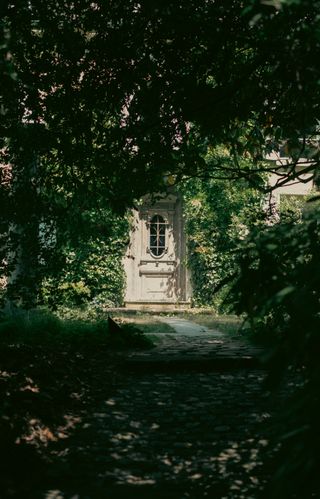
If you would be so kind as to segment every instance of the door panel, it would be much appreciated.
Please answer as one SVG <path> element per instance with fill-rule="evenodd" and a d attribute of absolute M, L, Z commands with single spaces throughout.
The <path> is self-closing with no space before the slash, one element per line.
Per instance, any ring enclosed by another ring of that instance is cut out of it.
<path fill-rule="evenodd" d="M 135 224 L 131 234 L 131 246 L 127 253 L 126 267 L 127 279 L 126 302 L 167 302 L 176 303 L 181 297 L 181 206 L 175 195 L 170 195 L 165 198 L 150 204 L 147 200 L 136 212 Z"/>
<path fill-rule="evenodd" d="M 171 301 L 175 299 L 175 261 L 155 261 L 151 259 L 149 260 L 140 262 L 140 267 L 139 274 L 141 282 L 141 300 L 146 301 Z"/>
<path fill-rule="evenodd" d="M 143 301 L 155 301 L 159 302 L 164 301 L 171 301 L 174 297 L 172 287 L 170 290 L 169 281 L 169 275 L 149 274 L 145 274 L 141 276 L 142 286 L 142 295 L 141 297 Z"/>

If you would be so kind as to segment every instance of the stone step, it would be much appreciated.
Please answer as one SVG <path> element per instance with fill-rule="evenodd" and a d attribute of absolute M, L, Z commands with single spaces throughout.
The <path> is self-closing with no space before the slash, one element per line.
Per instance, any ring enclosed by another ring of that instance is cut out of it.
<path fill-rule="evenodd" d="M 156 357 L 142 358 L 127 358 L 122 367 L 127 371 L 134 372 L 178 372 L 193 371 L 200 372 L 221 371 L 237 369 L 266 369 L 265 364 L 261 362 L 259 358 L 247 356 L 241 357 L 218 357 L 206 358 L 200 357 L 186 358 L 185 356 L 180 358 L 172 358 L 166 357 L 162 358 Z"/>

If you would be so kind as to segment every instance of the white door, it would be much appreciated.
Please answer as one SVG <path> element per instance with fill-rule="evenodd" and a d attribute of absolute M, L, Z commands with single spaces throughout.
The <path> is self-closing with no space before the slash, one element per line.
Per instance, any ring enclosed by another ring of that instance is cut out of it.
<path fill-rule="evenodd" d="M 141 256 L 139 264 L 140 294 L 140 300 L 148 302 L 171 302 L 176 300 L 176 260 L 172 213 L 158 209 L 154 211 L 149 211 L 146 215 L 141 217 L 142 229 L 142 235 Z"/>
<path fill-rule="evenodd" d="M 174 194 L 169 194 L 155 202 L 150 198 L 145 198 L 141 207 L 133 212 L 132 227 L 129 244 L 124 259 L 124 263 L 127 281 L 125 300 L 126 306 L 134 304 L 161 303 L 176 303 L 186 300 L 186 269 L 180 262 L 185 256 L 185 238 L 183 232 L 183 224 L 180 198 Z"/>

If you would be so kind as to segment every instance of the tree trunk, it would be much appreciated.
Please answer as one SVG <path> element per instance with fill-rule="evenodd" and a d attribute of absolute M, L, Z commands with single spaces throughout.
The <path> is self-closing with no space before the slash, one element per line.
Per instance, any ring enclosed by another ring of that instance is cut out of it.
<path fill-rule="evenodd" d="M 36 306 L 39 286 L 39 224 L 37 178 L 37 156 L 35 151 L 20 150 L 20 154 L 15 156 L 15 163 L 12 167 L 11 210 L 11 216 L 9 221 L 7 255 L 7 284 L 5 300 L 5 310 L 12 313 L 18 308 L 29 309 Z"/>

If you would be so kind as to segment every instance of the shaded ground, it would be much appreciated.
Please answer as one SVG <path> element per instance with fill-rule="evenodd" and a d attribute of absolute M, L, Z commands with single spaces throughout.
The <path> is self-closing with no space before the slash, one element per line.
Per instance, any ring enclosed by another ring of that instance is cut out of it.
<path fill-rule="evenodd" d="M 174 330 L 174 334 L 170 333 L 150 333 L 146 334 L 155 342 L 155 349 L 129 354 L 128 366 L 137 369 L 159 369 L 163 371 L 173 370 L 182 368 L 202 370 L 223 369 L 233 367 L 256 367 L 260 365 L 259 359 L 263 354 L 263 349 L 243 341 L 239 335 L 225 333 L 215 328 L 208 327 L 179 317 L 159 317 L 158 320 Z"/>
<path fill-rule="evenodd" d="M 52 465 L 53 478 L 51 491 L 60 491 L 47 493 L 47 497 L 106 497 L 110 498 L 125 497 L 131 498 L 168 497 L 177 498 L 210 497 L 243 498 L 256 497 L 264 478 L 260 470 L 260 452 L 266 444 L 266 421 L 270 418 L 269 405 L 262 387 L 263 375 L 259 372 L 242 371 L 228 374 L 209 373 L 205 374 L 180 373 L 173 375 L 158 374 L 138 375 L 126 379 L 116 393 L 101 404 L 99 411 L 87 416 L 74 436 L 68 443 L 61 446 Z"/>
<path fill-rule="evenodd" d="M 120 320 L 125 323 L 129 324 L 133 324 L 140 329 L 143 333 L 150 334 L 156 333 L 157 334 L 162 333 L 166 334 L 175 333 L 174 329 L 168 324 L 162 321 L 160 316 L 154 315 L 149 315 L 145 313 L 140 313 L 133 315 L 127 315 L 115 314 L 115 319 Z"/>
<path fill-rule="evenodd" d="M 103 349 L 81 352 L 63 350 L 49 353 L 42 349 L 29 350 L 24 348 L 11 364 L 9 352 L 2 351 L 2 387 L 7 397 L 17 397 L 10 405 L 16 411 L 2 420 L 2 438 L 11 432 L 2 456 L 7 467 L 3 468 L 2 497 L 87 499 L 94 498 L 196 498 L 206 497 L 255 499 L 268 475 L 261 467 L 264 450 L 271 433 L 272 411 L 279 402 L 272 399 L 264 385 L 265 372 L 261 369 L 239 369 L 204 372 L 199 367 L 191 372 L 187 366 L 174 372 L 160 372 L 156 370 L 122 369 L 128 358 L 126 354 L 113 354 Z M 153 350 L 144 353 L 150 358 L 162 352 L 169 352 L 173 345 L 189 359 L 190 351 L 200 360 L 219 347 L 224 337 L 220 332 L 215 336 L 200 333 L 188 338 L 170 333 L 171 348 L 162 333 L 160 344 Z M 228 351 L 235 355 L 243 355 L 238 343 L 232 342 Z M 142 358 L 140 352 L 131 355 L 129 360 Z"/>
<path fill-rule="evenodd" d="M 0 351 L 0 497 L 36 497 L 35 491 L 46 479 L 52 447 L 61 441 L 65 445 L 68 439 L 79 426 L 84 416 L 114 390 L 119 378 L 117 371 L 118 355 L 105 348 L 86 347 L 83 351 L 65 345 L 50 347 L 32 345 L 8 345 L 0 344 Z"/>

